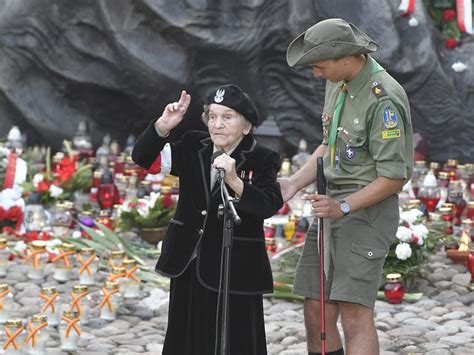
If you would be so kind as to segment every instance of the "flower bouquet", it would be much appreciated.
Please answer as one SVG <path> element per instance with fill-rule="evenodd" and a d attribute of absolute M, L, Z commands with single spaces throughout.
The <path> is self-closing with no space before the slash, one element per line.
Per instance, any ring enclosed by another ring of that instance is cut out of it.
<path fill-rule="evenodd" d="M 70 152 L 66 155 L 62 154 L 51 168 L 50 155 L 49 149 L 46 155 L 46 170 L 35 174 L 31 179 L 23 184 L 24 192 L 27 195 L 34 191 L 39 193 L 42 204 L 48 207 L 59 201 L 71 200 L 75 192 L 84 190 L 91 186 L 92 178 L 92 169 L 91 165 L 79 163 L 77 157 Z"/>
<path fill-rule="evenodd" d="M 142 238 L 147 241 L 154 244 L 163 239 L 165 233 L 169 222 L 176 210 L 175 201 L 171 198 L 170 194 L 161 194 L 152 192 L 149 198 L 137 199 L 124 203 L 119 211 L 120 221 L 118 226 L 124 231 L 137 230 Z"/>
<path fill-rule="evenodd" d="M 415 285 L 420 272 L 420 268 L 427 260 L 429 255 L 443 242 L 445 237 L 442 232 L 442 227 L 440 223 L 430 223 L 428 228 L 428 222 L 421 211 L 415 208 L 407 211 L 400 212 L 400 223 L 396 235 L 396 241 L 391 245 L 385 261 L 383 275 L 384 280 L 387 274 L 400 273 L 408 289 L 412 289 Z"/>

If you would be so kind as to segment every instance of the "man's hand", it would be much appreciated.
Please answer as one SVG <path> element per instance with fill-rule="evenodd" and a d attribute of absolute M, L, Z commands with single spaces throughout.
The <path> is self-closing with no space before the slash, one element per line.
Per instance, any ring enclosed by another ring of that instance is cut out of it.
<path fill-rule="evenodd" d="M 296 194 L 298 190 L 296 186 L 288 179 L 284 178 L 280 178 L 276 180 L 280 185 L 282 195 L 283 199 L 285 202 L 289 200 Z"/>
<path fill-rule="evenodd" d="M 337 219 L 343 216 L 343 213 L 340 208 L 340 203 L 332 198 L 326 195 L 310 194 L 303 197 L 304 200 L 310 200 L 313 208 L 314 214 L 316 217 L 321 218 Z"/>

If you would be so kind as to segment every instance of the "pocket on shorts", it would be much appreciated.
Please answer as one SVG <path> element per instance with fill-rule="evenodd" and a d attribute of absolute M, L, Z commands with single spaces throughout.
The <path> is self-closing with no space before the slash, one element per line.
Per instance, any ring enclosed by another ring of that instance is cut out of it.
<path fill-rule="evenodd" d="M 348 268 L 349 276 L 354 279 L 366 281 L 371 281 L 379 278 L 380 274 L 385 258 L 387 251 L 385 247 L 375 243 L 363 241 L 353 241 L 351 247 L 350 264 Z"/>

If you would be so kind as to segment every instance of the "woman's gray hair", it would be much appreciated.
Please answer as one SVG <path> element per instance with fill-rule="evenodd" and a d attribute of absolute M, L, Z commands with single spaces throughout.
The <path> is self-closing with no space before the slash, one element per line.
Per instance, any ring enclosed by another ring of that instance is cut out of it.
<path fill-rule="evenodd" d="M 204 105 L 203 108 L 203 112 L 201 115 L 202 120 L 206 126 L 207 127 L 208 126 L 209 116 L 210 105 Z M 234 110 L 237 114 L 242 120 L 246 129 L 248 128 L 251 130 L 248 132 L 252 132 L 254 128 L 252 123 L 246 119 L 243 115 L 238 112 Z"/>

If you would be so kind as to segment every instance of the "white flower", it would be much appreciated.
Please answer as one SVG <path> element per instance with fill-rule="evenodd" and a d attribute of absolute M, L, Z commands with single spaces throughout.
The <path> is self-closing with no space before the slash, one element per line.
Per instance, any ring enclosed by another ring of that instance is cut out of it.
<path fill-rule="evenodd" d="M 34 186 L 36 187 L 34 188 L 37 188 L 39 183 L 43 181 L 44 180 L 44 176 L 42 174 L 36 173 L 38 174 L 35 174 L 32 181 Z"/>
<path fill-rule="evenodd" d="M 413 16 L 409 19 L 408 23 L 410 27 L 417 27 L 419 24 L 418 20 L 414 17 Z"/>
<path fill-rule="evenodd" d="M 137 202 L 137 213 L 143 217 L 147 217 L 149 213 L 149 201 L 146 199 L 139 199 Z"/>
<path fill-rule="evenodd" d="M 404 221 L 410 224 L 413 224 L 417 219 L 423 215 L 423 214 L 424 213 L 417 209 L 410 209 L 412 210 L 402 212 L 400 215 L 400 220 L 403 222 Z"/>
<path fill-rule="evenodd" d="M 412 239 L 412 230 L 409 228 L 403 226 L 399 226 L 397 231 L 396 236 L 400 241 L 405 242 L 410 242 Z"/>
<path fill-rule="evenodd" d="M 77 230 L 75 230 L 74 232 L 73 230 L 72 237 L 74 239 L 78 239 L 82 238 L 82 236 L 81 231 Z"/>
<path fill-rule="evenodd" d="M 160 196 L 160 193 L 158 192 L 151 192 L 150 195 L 149 204 L 150 208 L 153 208 L 155 205 L 157 200 Z"/>
<path fill-rule="evenodd" d="M 467 69 L 467 65 L 459 61 L 456 61 L 458 62 L 452 64 L 451 68 L 456 72 L 462 72 L 466 70 Z"/>
<path fill-rule="evenodd" d="M 17 242 L 13 249 L 13 250 L 19 254 L 23 254 L 24 252 L 27 248 L 27 246 L 24 241 L 21 241 Z"/>
<path fill-rule="evenodd" d="M 57 186 L 53 184 L 51 184 L 49 188 L 50 193 L 51 197 L 55 198 L 59 196 L 63 193 L 64 190 L 60 187 Z"/>
<path fill-rule="evenodd" d="M 397 258 L 401 260 L 405 260 L 412 256 L 412 251 L 410 246 L 408 243 L 404 243 L 402 242 L 396 246 L 396 250 L 395 251 Z"/>
<path fill-rule="evenodd" d="M 425 239 L 427 238 L 429 232 L 426 226 L 422 224 L 417 224 L 419 225 L 413 225 L 412 228 L 413 234 L 419 238 L 424 240 Z"/>

